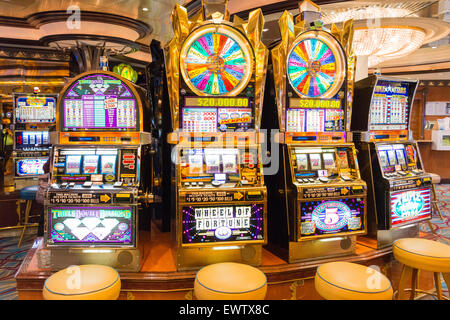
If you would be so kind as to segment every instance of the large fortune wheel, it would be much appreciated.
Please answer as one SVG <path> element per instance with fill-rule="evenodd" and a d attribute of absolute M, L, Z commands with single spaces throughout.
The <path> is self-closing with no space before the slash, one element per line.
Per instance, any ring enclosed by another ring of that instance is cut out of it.
<path fill-rule="evenodd" d="M 184 80 L 191 90 L 197 95 L 206 96 L 214 95 L 219 96 L 235 95 L 240 93 L 245 87 L 251 78 L 253 71 L 254 56 L 251 46 L 243 35 L 238 31 L 226 25 L 206 25 L 193 32 L 186 40 L 181 50 L 180 68 Z"/>
<path fill-rule="evenodd" d="M 287 57 L 287 75 L 290 83 L 293 88 L 301 97 L 318 98 L 331 98 L 338 92 L 345 78 L 345 55 L 340 45 L 336 39 L 325 31 L 309 31 L 302 34 L 295 40 Z"/>

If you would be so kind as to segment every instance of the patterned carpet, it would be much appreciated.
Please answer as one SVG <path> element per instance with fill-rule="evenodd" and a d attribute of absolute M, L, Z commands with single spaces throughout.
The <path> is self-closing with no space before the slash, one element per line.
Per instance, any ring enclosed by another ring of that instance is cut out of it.
<path fill-rule="evenodd" d="M 19 238 L 17 237 L 0 238 L 0 300 L 17 300 L 16 283 L 14 276 L 20 266 L 28 251 L 31 247 L 34 241 L 35 237 L 34 235 L 27 235 L 24 239 L 20 248 L 17 247 Z"/>
<path fill-rule="evenodd" d="M 18 238 L 14 237 L 4 238 L 0 238 L 0 300 L 17 300 L 16 283 L 14 277 L 22 261 L 31 247 L 35 238 L 33 235 L 25 236 L 21 247 L 17 249 Z M 431 222 L 439 241 L 450 245 L 450 185 L 437 185 L 436 190 L 438 199 L 442 201 L 439 206 L 442 214 L 446 219 L 446 223 L 442 221 L 437 213 L 434 214 Z M 429 227 L 427 223 L 421 223 L 420 228 L 421 231 L 429 233 L 430 231 Z M 444 294 L 448 294 L 448 289 L 445 282 L 442 280 L 442 287 Z"/>

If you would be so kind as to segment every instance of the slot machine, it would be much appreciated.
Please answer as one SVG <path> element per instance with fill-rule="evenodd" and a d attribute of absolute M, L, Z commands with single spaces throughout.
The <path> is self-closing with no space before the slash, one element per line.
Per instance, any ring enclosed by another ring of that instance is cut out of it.
<path fill-rule="evenodd" d="M 58 270 L 71 265 L 88 264 L 99 264 L 108 265 L 122 271 L 140 271 L 140 255 L 138 245 L 138 217 L 139 201 L 149 201 L 147 191 L 142 189 L 141 172 L 141 146 L 151 144 L 151 134 L 143 131 L 143 110 L 147 101 L 144 90 L 112 72 L 104 71 L 90 71 L 73 78 L 67 86 L 62 89 L 58 106 L 56 131 L 51 133 L 52 148 L 49 187 L 46 194 L 45 207 L 46 216 L 45 223 L 44 248 L 39 251 L 39 266 Z"/>
<path fill-rule="evenodd" d="M 54 94 L 13 93 L 14 116 L 13 114 L 14 130 L 13 160 L 14 166 L 14 185 L 16 189 L 20 189 L 26 186 L 37 185 L 38 176 L 44 174 L 43 166 L 48 160 L 51 145 L 49 135 L 49 129 L 55 125 L 56 117 L 56 107 L 58 95 Z"/>
<path fill-rule="evenodd" d="M 169 138 L 172 147 L 172 194 L 175 207 L 172 213 L 171 228 L 174 257 L 178 270 L 193 269 L 212 263 L 231 261 L 257 265 L 261 264 L 262 246 L 266 240 L 266 220 L 267 200 L 262 171 L 259 127 L 268 50 L 261 42 L 263 20 L 261 10 L 251 12 L 247 28 L 243 27 L 244 21 L 235 16 L 233 24 L 228 21 L 229 15 L 227 11 L 220 13 L 214 10 L 210 15 L 208 5 L 205 1 L 199 14 L 188 21 L 186 8 L 176 5 L 172 17 L 175 36 L 166 48 L 165 59 L 170 100 L 173 131 Z"/>
<path fill-rule="evenodd" d="M 269 193 L 269 214 L 268 218 L 269 238 L 268 249 L 290 263 L 298 261 L 354 254 L 356 246 L 356 236 L 366 233 L 366 184 L 361 178 L 354 144 L 346 141 L 347 118 L 351 108 L 353 69 L 353 54 L 351 50 L 352 21 L 346 22 L 341 30 L 334 25 L 331 32 L 323 27 L 319 19 L 305 20 L 313 11 L 305 12 L 300 4 L 300 14 L 294 23 L 293 15 L 285 10 L 279 21 L 281 41 L 271 46 L 274 94 L 271 112 L 278 115 L 272 126 L 280 131 L 275 137 L 278 143 L 279 169 L 277 174 L 266 177 Z M 277 155 L 272 148 L 272 156 Z M 311 5 L 319 10 L 315 3 Z"/>
<path fill-rule="evenodd" d="M 418 223 L 431 218 L 432 211 L 430 202 L 431 192 L 431 176 L 425 172 L 417 144 L 412 139 L 412 133 L 409 128 L 411 111 L 418 82 L 417 80 L 408 80 L 372 75 L 355 83 L 355 102 L 359 111 L 353 115 L 351 126 L 353 138 L 359 151 L 362 176 L 368 183 L 368 233 L 371 238 L 376 239 L 376 248 L 382 248 L 390 245 L 397 239 L 407 237 L 417 237 L 419 233 Z"/>

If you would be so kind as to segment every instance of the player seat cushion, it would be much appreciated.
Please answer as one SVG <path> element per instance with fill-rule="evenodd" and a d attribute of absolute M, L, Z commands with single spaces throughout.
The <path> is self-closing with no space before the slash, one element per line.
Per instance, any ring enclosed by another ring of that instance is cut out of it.
<path fill-rule="evenodd" d="M 315 277 L 315 287 L 317 292 L 324 298 L 328 300 L 391 300 L 393 297 L 393 290 L 390 282 L 388 278 L 376 270 L 362 265 L 346 262 L 332 262 L 320 265 L 317 269 Z"/>
<path fill-rule="evenodd" d="M 432 180 L 432 183 L 435 184 L 439 184 L 441 180 L 441 178 L 438 174 L 432 173 L 427 173 L 431 176 Z"/>
<path fill-rule="evenodd" d="M 29 186 L 25 187 L 20 190 L 20 199 L 27 200 L 35 200 L 38 189 L 39 186 L 37 185 L 33 186 Z"/>
<path fill-rule="evenodd" d="M 216 263 L 202 268 L 196 274 L 194 286 L 194 292 L 197 299 L 202 300 L 264 300 L 267 289 L 267 279 L 264 273 L 260 270 L 254 267 L 248 265 L 237 263 Z"/>
<path fill-rule="evenodd" d="M 393 253 L 396 260 L 406 265 L 416 269 L 425 270 L 433 272 L 450 273 L 450 246 L 446 244 L 439 242 L 426 239 L 414 238 L 403 238 L 395 241 L 393 245 Z"/>
<path fill-rule="evenodd" d="M 117 271 L 111 267 L 100 265 L 81 265 L 79 266 L 72 266 L 59 271 L 54 274 L 47 279 L 44 284 L 43 295 L 45 300 L 116 300 L 119 295 L 121 287 L 120 277 Z"/>

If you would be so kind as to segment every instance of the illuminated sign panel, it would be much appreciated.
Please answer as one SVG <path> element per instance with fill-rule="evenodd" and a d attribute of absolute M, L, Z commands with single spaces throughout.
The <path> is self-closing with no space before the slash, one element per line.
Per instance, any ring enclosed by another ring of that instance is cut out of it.
<path fill-rule="evenodd" d="M 251 205 L 212 207 L 198 207 L 190 206 L 182 208 L 183 220 L 183 244 L 207 243 L 225 241 L 240 241 L 263 240 L 264 236 L 263 218 L 264 208 L 262 204 L 255 204 Z"/>
<path fill-rule="evenodd" d="M 133 230 L 134 216 L 132 208 L 128 207 L 54 207 L 49 209 L 49 236 L 51 241 L 56 244 L 83 244 L 90 243 L 95 244 L 99 243 L 110 244 L 134 244 L 134 234 Z"/>
<path fill-rule="evenodd" d="M 310 201 L 301 203 L 300 207 L 301 213 L 301 236 L 305 237 L 310 236 L 322 236 L 328 234 L 335 234 L 343 232 L 356 232 L 364 230 L 364 211 L 365 203 L 363 199 L 359 198 L 348 198 L 346 199 L 339 199 L 330 201 L 324 200 Z"/>
<path fill-rule="evenodd" d="M 51 123 L 55 121 L 56 113 L 56 97 L 30 96 L 20 96 L 16 98 L 15 113 L 15 119 L 16 123 Z"/>
<path fill-rule="evenodd" d="M 391 192 L 391 209 L 392 227 L 398 226 L 424 220 L 431 217 L 430 188 L 421 188 L 405 191 Z"/>
<path fill-rule="evenodd" d="M 17 160 L 16 165 L 16 176 L 22 177 L 31 176 L 43 175 L 44 173 L 43 167 L 44 165 L 47 161 L 47 159 L 20 159 L 22 160 Z"/>
<path fill-rule="evenodd" d="M 62 113 L 64 121 L 63 124 L 65 131 L 76 130 L 124 130 L 137 128 L 137 117 L 136 113 L 137 103 L 132 91 L 121 80 L 105 75 L 90 75 L 75 82 L 65 94 L 62 101 L 63 107 Z"/>

